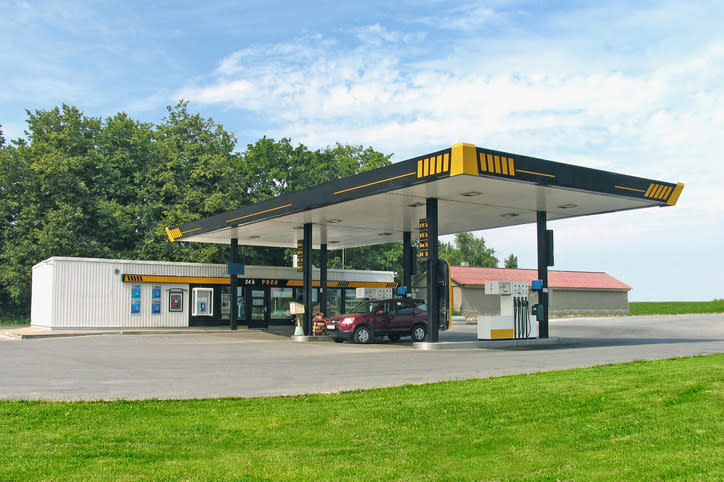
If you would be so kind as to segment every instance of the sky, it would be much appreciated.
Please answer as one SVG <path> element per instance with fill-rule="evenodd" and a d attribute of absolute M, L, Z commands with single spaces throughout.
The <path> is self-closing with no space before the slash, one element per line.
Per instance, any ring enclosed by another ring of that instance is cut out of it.
<path fill-rule="evenodd" d="M 89 116 L 105 118 L 122 111 L 139 121 L 161 123 L 167 107 L 185 98 L 191 111 L 214 119 L 237 137 L 239 151 L 263 136 L 289 139 L 315 149 L 340 143 L 371 146 L 399 161 L 464 142 L 483 147 L 686 185 L 678 205 L 549 222 L 555 233 L 555 269 L 606 272 L 632 286 L 631 301 L 706 300 L 724 297 L 720 275 L 724 270 L 724 204 L 721 185 L 724 105 L 724 1 L 445 1 L 223 1 L 94 2 L 55 0 L 0 0 L 0 124 L 7 140 L 25 136 L 27 112 L 72 104 Z M 513 252 L 522 268 L 536 268 L 535 225 L 478 232 L 501 260 Z"/>

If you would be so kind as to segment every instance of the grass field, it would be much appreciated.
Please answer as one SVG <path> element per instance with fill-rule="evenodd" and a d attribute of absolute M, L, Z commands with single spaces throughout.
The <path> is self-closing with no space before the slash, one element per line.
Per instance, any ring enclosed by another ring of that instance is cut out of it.
<path fill-rule="evenodd" d="M 218 399 L 183 401 L 49 402 L 0 401 L 0 480 L 71 479 L 157 480 L 368 479 L 438 479 L 611 480 L 661 479 L 724 480 L 724 355 L 634 363 L 546 373 L 322 395 L 252 399 Z"/>
<path fill-rule="evenodd" d="M 635 315 L 678 314 L 713 313 L 720 313 L 724 312 L 724 298 L 707 302 L 629 302 L 630 314 Z"/>

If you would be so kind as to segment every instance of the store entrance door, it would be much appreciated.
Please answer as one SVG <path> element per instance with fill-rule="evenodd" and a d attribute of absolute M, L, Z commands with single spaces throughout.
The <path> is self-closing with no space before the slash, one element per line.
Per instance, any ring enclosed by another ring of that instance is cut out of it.
<path fill-rule="evenodd" d="M 249 289 L 249 297 L 250 315 L 248 323 L 248 328 L 267 328 L 269 323 L 269 287 L 261 287 L 259 288 L 253 288 Z"/>

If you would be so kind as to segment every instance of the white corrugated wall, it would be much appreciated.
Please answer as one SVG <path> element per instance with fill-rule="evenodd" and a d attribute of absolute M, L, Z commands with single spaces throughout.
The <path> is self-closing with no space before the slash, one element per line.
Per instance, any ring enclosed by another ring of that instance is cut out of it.
<path fill-rule="evenodd" d="M 188 326 L 188 285 L 174 284 L 161 284 L 161 314 L 151 314 L 152 291 L 153 285 L 146 283 L 137 283 L 141 288 L 141 314 L 131 314 L 131 290 L 135 284 L 123 282 L 122 275 L 127 273 L 138 274 L 193 275 L 197 273 L 188 265 L 174 267 L 172 263 L 164 263 L 162 269 L 159 263 L 128 261 L 105 260 L 82 258 L 51 258 L 54 268 L 52 323 L 49 328 L 59 329 L 76 328 L 136 328 L 179 327 Z M 185 289 L 184 298 L 185 307 L 183 312 L 168 312 L 168 289 Z M 33 289 L 33 304 L 38 295 Z"/>
<path fill-rule="evenodd" d="M 153 283 L 123 283 L 123 274 L 182 276 L 228 277 L 225 264 L 181 263 L 83 258 L 54 257 L 33 266 L 32 325 L 54 329 L 87 328 L 137 328 L 182 327 L 188 326 L 190 301 L 189 285 L 185 284 L 161 284 L 161 314 L 153 314 L 151 308 Z M 353 281 L 394 282 L 394 273 L 378 271 L 328 270 L 329 281 Z M 302 279 L 302 273 L 291 267 L 246 266 L 244 278 Z M 168 312 L 169 289 L 184 289 L 184 312 Z M 140 314 L 131 314 L 131 291 L 136 285 L 141 287 Z M 314 279 L 319 280 L 319 270 L 314 269 Z"/>
<path fill-rule="evenodd" d="M 31 325 L 46 328 L 51 328 L 53 321 L 53 306 L 54 264 L 51 260 L 46 260 L 33 267 L 32 274 L 32 291 L 33 295 L 31 301 Z M 37 292 L 38 296 L 34 296 Z"/>

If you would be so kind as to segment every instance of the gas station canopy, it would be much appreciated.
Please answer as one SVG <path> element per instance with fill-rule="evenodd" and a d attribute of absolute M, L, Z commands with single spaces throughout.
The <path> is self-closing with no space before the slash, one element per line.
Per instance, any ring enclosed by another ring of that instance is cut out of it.
<path fill-rule="evenodd" d="M 546 211 L 548 221 L 567 218 L 649 207 L 675 205 L 684 185 L 630 176 L 477 147 L 471 144 L 459 143 L 449 148 L 342 179 L 178 226 L 165 228 L 169 240 L 229 244 L 233 238 L 241 245 L 295 247 L 303 238 L 304 224 L 312 224 L 313 248 L 326 244 L 329 250 L 403 241 L 403 232 L 418 233 L 418 221 L 426 216 L 426 199 L 437 198 L 439 235 L 534 223 L 537 212 Z"/>

